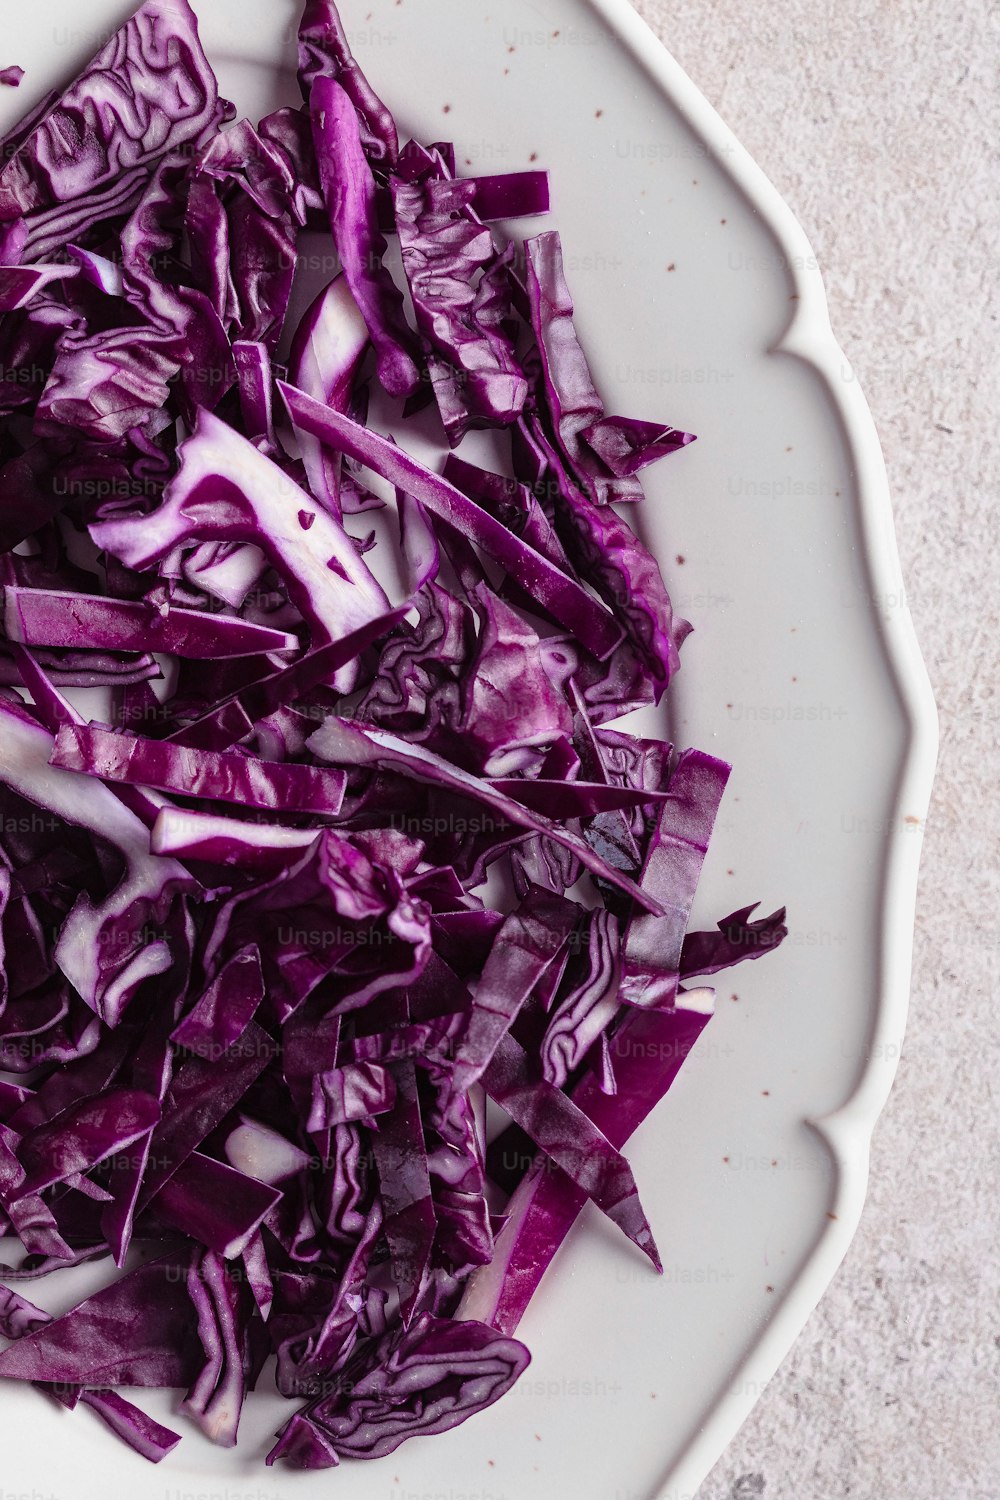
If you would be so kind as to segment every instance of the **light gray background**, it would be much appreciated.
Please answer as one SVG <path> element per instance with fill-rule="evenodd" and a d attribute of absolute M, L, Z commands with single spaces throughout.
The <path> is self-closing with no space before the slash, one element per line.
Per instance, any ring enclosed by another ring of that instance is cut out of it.
<path fill-rule="evenodd" d="M 777 186 L 807 231 L 824 274 L 834 327 L 872 406 L 888 464 L 907 594 L 941 713 L 941 760 L 923 853 L 910 1022 L 896 1085 L 874 1137 L 870 1196 L 859 1233 L 836 1280 L 744 1428 L 698 1493 L 701 1500 L 996 1500 L 1000 1493 L 1000 1305 L 997 1249 L 998 1079 L 1000 781 L 998 671 L 1000 561 L 996 431 L 1000 377 L 997 358 L 1000 254 L 997 77 L 1000 12 L 983 0 L 964 5 L 937 0 L 791 0 L 764 6 L 733 0 L 633 0 L 639 10 Z"/>

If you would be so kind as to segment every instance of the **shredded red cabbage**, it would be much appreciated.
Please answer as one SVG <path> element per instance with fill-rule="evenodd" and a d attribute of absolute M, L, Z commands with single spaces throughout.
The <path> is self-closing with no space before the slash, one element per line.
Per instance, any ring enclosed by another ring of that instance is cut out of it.
<path fill-rule="evenodd" d="M 690 982 L 771 950 L 785 938 L 784 909 L 753 921 L 754 904 L 690 933 L 691 907 L 730 768 L 708 754 L 633 735 L 615 721 L 662 698 L 690 626 L 674 614 L 659 566 L 614 504 L 642 501 L 640 471 L 693 441 L 665 420 L 608 415 L 578 335 L 558 233 L 508 241 L 495 223 L 548 212 L 547 173 L 460 178 L 451 143 L 407 141 L 357 62 L 333 0 L 305 0 L 297 59 L 302 102 L 251 125 L 222 100 L 188 0 L 147 0 L 74 82 L 45 100 L 3 142 L 0 194 L 0 1220 L 6 1284 L 107 1260 L 107 1284 L 57 1318 L 0 1284 L 0 1378 L 28 1381 L 69 1409 L 84 1404 L 150 1462 L 180 1441 L 116 1393 L 118 1385 L 182 1388 L 181 1413 L 221 1446 L 236 1445 L 244 1402 L 273 1355 L 277 1390 L 296 1404 L 267 1459 L 305 1470 L 387 1455 L 409 1437 L 447 1431 L 504 1396 L 531 1358 L 514 1333 L 541 1277 L 588 1200 L 660 1269 L 653 1230 L 622 1147 L 669 1086 L 710 1017 L 712 992 Z M 310 282 L 303 234 L 325 233 L 343 271 L 320 286 Z M 452 451 L 474 427 L 491 429 L 503 458 L 491 473 Z M 406 418 L 425 407 L 440 440 L 436 464 L 409 452 Z M 372 397 L 406 402 L 385 432 L 368 421 Z M 486 1100 L 508 1123 L 487 1137 Z M 386 254 L 397 241 L 405 288 Z"/>

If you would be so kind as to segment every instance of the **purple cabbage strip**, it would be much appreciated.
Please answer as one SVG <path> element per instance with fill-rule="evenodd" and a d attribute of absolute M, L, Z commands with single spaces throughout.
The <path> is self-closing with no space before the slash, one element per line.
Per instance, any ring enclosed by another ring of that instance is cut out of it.
<path fill-rule="evenodd" d="M 383 261 L 387 246 L 378 226 L 375 182 L 363 149 L 358 116 L 345 90 L 333 79 L 321 75 L 314 80 L 310 97 L 316 155 L 332 233 L 354 301 L 363 317 L 376 352 L 380 380 L 389 394 L 401 398 L 412 394 L 419 384 L 419 373 L 415 362 L 416 340 L 405 319 L 402 297 Z"/>
<path fill-rule="evenodd" d="M 258 341 L 241 340 L 232 344 L 239 385 L 241 412 L 247 434 L 253 441 L 264 440 L 271 451 L 276 447 L 273 425 L 273 382 L 270 356 L 265 343 Z"/>
<path fill-rule="evenodd" d="M 298 78 L 306 104 L 312 104 L 312 90 L 318 78 L 331 78 L 338 82 L 356 110 L 361 124 L 365 150 L 373 160 L 393 164 L 398 156 L 398 136 L 392 115 L 375 93 L 353 56 L 337 6 L 330 0 L 306 0 L 298 32 Z"/>
<path fill-rule="evenodd" d="M 278 1053 L 277 1045 L 268 1033 L 254 1021 L 250 1021 L 237 1040 L 224 1050 L 208 1059 L 197 1055 L 189 1057 L 176 1072 L 167 1098 L 163 1117 L 152 1137 L 150 1166 L 146 1173 L 139 1201 L 140 1209 L 149 1203 L 234 1107 Z"/>
<path fill-rule="evenodd" d="M 523 217 L 548 213 L 550 207 L 549 174 L 542 170 L 472 178 L 474 193 L 472 205 L 478 217 L 485 221 Z"/>
<path fill-rule="evenodd" d="M 55 1122 L 40 1126 L 26 1136 L 19 1145 L 19 1157 L 28 1175 L 17 1190 L 17 1196 L 30 1196 L 77 1173 L 84 1173 L 110 1156 L 121 1152 L 147 1134 L 160 1120 L 160 1107 L 157 1098 L 137 1091 L 112 1090 L 83 1101 L 61 1114 Z"/>
<path fill-rule="evenodd" d="M 618 479 L 628 478 L 652 463 L 696 441 L 694 435 L 653 423 L 618 417 L 605 417 L 591 426 L 583 429 L 580 434 L 581 439 Z"/>
<path fill-rule="evenodd" d="M 121 297 L 124 293 L 124 283 L 122 270 L 119 264 L 104 257 L 92 250 L 68 243 L 66 251 L 70 258 L 78 263 L 82 276 L 93 285 L 109 295 Z"/>
<path fill-rule="evenodd" d="M 554 893 L 534 889 L 499 929 L 475 994 L 466 1030 L 456 1046 L 449 1081 L 449 1098 L 467 1092 L 481 1078 L 517 1015 L 549 968 L 560 957 L 575 926 L 579 911 L 575 904 Z"/>
<path fill-rule="evenodd" d="M 188 1257 L 166 1256 L 143 1265 L 99 1291 L 67 1313 L 26 1336 L 0 1353 L 0 1379 L 40 1380 L 100 1388 L 107 1386 L 189 1386 L 197 1376 L 200 1364 L 196 1324 L 187 1284 L 190 1267 Z"/>
<path fill-rule="evenodd" d="M 391 178 L 396 225 L 417 324 L 431 355 L 432 383 L 450 444 L 456 447 L 472 426 L 509 426 L 523 410 L 529 386 L 501 317 L 493 316 L 494 279 L 505 275 L 510 255 L 500 255 L 492 234 L 471 209 L 477 193 L 472 183 L 431 176 L 412 183 Z"/>
<path fill-rule="evenodd" d="M 160 1222 L 228 1260 L 240 1256 L 273 1213 L 282 1196 L 281 1191 L 196 1150 L 183 1163 L 153 1197 L 149 1207 Z"/>
<path fill-rule="evenodd" d="M 618 1012 L 621 969 L 619 926 L 613 914 L 604 908 L 588 913 L 581 948 L 586 971 L 553 1008 L 540 1048 L 543 1077 L 551 1085 L 560 1089 L 581 1064 L 590 1048 L 597 1042 Z"/>
<path fill-rule="evenodd" d="M 526 241 L 526 274 L 532 324 L 541 358 L 545 400 L 554 436 L 571 476 L 596 504 L 642 499 L 641 487 L 629 477 L 618 481 L 583 441 L 582 432 L 591 430 L 605 418 L 604 405 L 594 383 L 588 362 L 575 331 L 573 302 L 565 279 L 561 241 L 557 231 L 549 231 Z"/>
<path fill-rule="evenodd" d="M 536 425 L 524 419 L 524 432 L 530 434 L 537 463 L 534 480 L 550 498 L 556 532 L 572 563 L 608 603 L 614 606 L 629 636 L 626 665 L 639 677 L 645 697 L 634 706 L 657 701 L 680 665 L 679 651 L 692 626 L 675 615 L 658 564 L 625 521 L 608 505 L 596 506 L 575 486 L 555 450 Z M 623 703 L 614 717 L 628 711 Z"/>
<path fill-rule="evenodd" d="M 752 915 L 760 903 L 755 903 L 723 918 L 718 924 L 718 932 L 687 933 L 683 942 L 679 967 L 682 978 L 711 975 L 742 961 L 762 957 L 782 943 L 788 934 L 785 908 L 780 908 L 769 916 L 752 921 Z"/>
<path fill-rule="evenodd" d="M 430 1262 L 436 1227 L 414 1062 L 406 1058 L 389 1065 L 395 1082 L 395 1097 L 391 1111 L 380 1117 L 378 1130 L 373 1133 L 371 1141 L 385 1219 L 383 1227 L 390 1253 L 393 1279 L 399 1294 L 400 1314 L 404 1328 L 410 1324 Z"/>
<path fill-rule="evenodd" d="M 93 1410 L 110 1429 L 144 1458 L 153 1463 L 159 1463 L 181 1442 L 181 1436 L 158 1423 L 115 1392 L 116 1391 L 81 1391 L 81 1402 Z"/>
<path fill-rule="evenodd" d="M 49 1392 L 65 1403 L 74 1403 L 77 1398 L 93 1410 L 112 1430 L 142 1456 L 155 1464 L 161 1461 L 182 1441 L 180 1436 L 156 1422 L 145 1413 L 111 1390 L 84 1390 L 77 1386 L 70 1385 Z M 11 1340 L 17 1340 L 55 1321 L 51 1315 L 36 1307 L 11 1289 L 3 1287 L 0 1291 L 0 1334 Z M 44 1382 L 36 1382 L 39 1389 L 49 1390 Z"/>
<path fill-rule="evenodd" d="M 657 897 L 665 911 L 661 917 L 638 912 L 630 922 L 625 936 L 621 999 L 629 1005 L 661 1009 L 673 1004 L 677 993 L 684 939 L 711 833 L 730 772 L 730 766 L 699 751 L 684 751 L 668 785 L 669 798 L 661 805 L 657 825 L 651 838 L 640 883 L 646 892 Z"/>
<path fill-rule="evenodd" d="M 209 1059 L 219 1056 L 239 1041 L 263 1000 L 265 992 L 259 950 L 250 943 L 229 959 L 171 1034 L 171 1040 L 188 1051 Z"/>
<path fill-rule="evenodd" d="M 181 1406 L 182 1412 L 193 1417 L 207 1437 L 224 1447 L 236 1446 L 239 1421 L 246 1393 L 243 1344 L 244 1332 L 240 1303 L 246 1301 L 241 1295 L 240 1283 L 233 1278 L 224 1260 L 210 1249 L 202 1255 L 198 1265 L 189 1271 L 188 1288 L 197 1313 L 199 1335 L 205 1355 L 205 1363 Z"/>
<path fill-rule="evenodd" d="M 313 1079 L 313 1102 L 306 1126 L 311 1133 L 356 1121 L 365 1121 L 388 1112 L 395 1105 L 397 1090 L 392 1073 L 380 1063 L 366 1062 L 354 1063 L 316 1074 Z"/>
<path fill-rule="evenodd" d="M 289 381 L 313 399 L 347 414 L 358 368 L 369 343 L 368 331 L 345 275 L 341 275 L 331 282 L 306 311 L 295 334 L 289 357 Z M 340 495 L 340 456 L 332 453 L 310 434 L 299 432 L 300 452 L 312 492 L 339 519 L 342 514 Z"/>
<path fill-rule="evenodd" d="M 3 590 L 3 623 L 8 640 L 31 646 L 87 648 L 104 651 L 158 651 L 186 657 L 215 659 L 221 656 L 246 656 L 297 649 L 299 643 L 295 635 L 239 619 L 174 608 L 162 613 L 144 602 L 108 599 L 6 585 Z"/>
<path fill-rule="evenodd" d="M 493 777 L 490 782 L 494 789 L 552 817 L 570 819 L 585 816 L 593 816 L 605 811 L 644 806 L 660 802 L 668 794 L 635 788 L 612 786 L 602 783 L 571 780 L 565 781 L 551 781 L 542 777 L 531 779 Z"/>
<path fill-rule="evenodd" d="M 334 817 L 342 807 L 347 776 L 319 767 L 270 763 L 243 755 L 191 749 L 90 726 L 64 725 L 57 734 L 50 764 L 108 781 L 149 786 L 191 797 L 201 797 L 274 812 L 313 813 Z"/>
<path fill-rule="evenodd" d="M 587 1198 L 585 1191 L 541 1157 L 518 1185 L 507 1207 L 507 1219 L 497 1238 L 494 1262 L 475 1273 L 468 1283 L 456 1316 L 489 1323 L 502 1333 L 513 1334 L 550 1263 L 574 1223 Z M 614 1096 L 603 1094 L 595 1077 L 587 1074 L 573 1092 L 573 1101 L 619 1151 L 667 1091 L 710 1017 L 678 1006 L 676 1010 L 635 1012 L 611 1043 L 610 1051 L 620 1088 Z"/>
<path fill-rule="evenodd" d="M 316 841 L 316 830 L 300 830 L 273 825 L 245 823 L 232 818 L 175 808 L 165 808 L 158 814 L 149 843 L 153 853 L 158 856 L 242 867 L 249 871 L 267 873 L 285 868 Z"/>
<path fill-rule="evenodd" d="M 369 467 L 415 497 L 432 514 L 495 557 L 540 604 L 600 658 L 608 655 L 620 638 L 620 630 L 613 618 L 574 580 L 528 546 L 469 498 L 380 436 L 336 413 L 327 411 L 306 396 L 279 382 L 281 393 L 296 425 Z"/>
<path fill-rule="evenodd" d="M 56 264 L 19 267 L 0 266 L 0 313 L 9 313 L 26 306 L 34 296 L 52 282 L 63 282 L 78 274 L 77 268 L 57 263 Z"/>
<path fill-rule="evenodd" d="M 602 1133 L 562 1090 L 546 1082 L 533 1070 L 527 1054 L 510 1034 L 500 1038 L 482 1078 L 487 1093 L 557 1166 L 648 1256 L 657 1272 L 663 1269 L 630 1167 Z"/>

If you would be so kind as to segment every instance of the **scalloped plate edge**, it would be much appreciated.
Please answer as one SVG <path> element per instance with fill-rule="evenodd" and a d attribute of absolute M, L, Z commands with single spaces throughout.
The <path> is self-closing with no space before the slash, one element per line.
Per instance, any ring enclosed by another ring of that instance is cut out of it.
<path fill-rule="evenodd" d="M 867 1062 L 851 1096 L 831 1115 L 808 1121 L 830 1150 L 838 1172 L 831 1217 L 799 1274 L 697 1432 L 662 1481 L 655 1500 L 693 1500 L 696 1491 L 746 1419 L 765 1385 L 785 1358 L 838 1270 L 857 1231 L 867 1191 L 871 1138 L 895 1076 L 909 1002 L 915 908 L 923 827 L 929 806 L 938 751 L 938 720 L 931 685 L 906 603 L 886 469 L 874 421 L 858 381 L 845 377 L 848 362 L 832 330 L 821 272 L 803 228 L 772 183 L 628 0 L 582 0 L 614 32 L 757 212 L 781 250 L 798 298 L 789 328 L 769 352 L 796 357 L 812 367 L 822 379 L 839 422 L 856 477 L 859 519 L 874 599 L 893 602 L 879 612 L 882 641 L 909 730 L 908 746 L 898 770 L 893 819 L 882 876 L 877 1002 Z"/>

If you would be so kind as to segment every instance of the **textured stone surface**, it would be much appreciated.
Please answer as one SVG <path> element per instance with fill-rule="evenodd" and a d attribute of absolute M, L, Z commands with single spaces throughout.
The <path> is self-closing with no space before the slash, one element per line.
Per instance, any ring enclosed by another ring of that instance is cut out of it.
<path fill-rule="evenodd" d="M 702 1488 L 698 1500 L 995 1500 L 1000 1494 L 1000 1440 L 997 1435 L 1000 1311 L 996 1243 L 1000 966 L 1000 700 L 997 695 L 1000 597 L 996 432 L 1000 378 L 997 357 L 1000 214 L 998 208 L 997 10 L 984 0 L 957 7 L 940 0 L 795 0 L 765 8 L 725 0 L 637 0 L 637 7 L 780 190 L 806 229 L 824 271 L 833 325 L 873 407 L 888 465 L 907 592 L 941 712 L 942 757 L 924 848 L 909 1029 L 897 1083 L 874 1137 L 870 1196 L 859 1234 L 838 1277 L 745 1426 Z"/>

